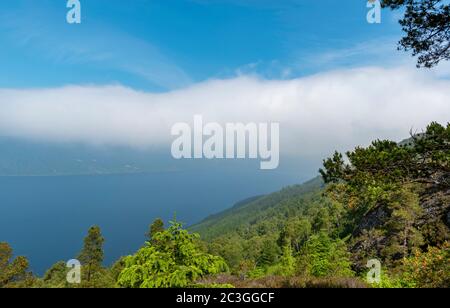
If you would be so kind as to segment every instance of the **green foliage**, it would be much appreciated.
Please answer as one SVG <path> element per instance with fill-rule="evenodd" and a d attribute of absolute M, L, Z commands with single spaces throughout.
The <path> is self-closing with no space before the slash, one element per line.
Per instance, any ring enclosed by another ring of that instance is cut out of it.
<path fill-rule="evenodd" d="M 324 169 L 319 170 L 326 183 L 336 183 L 342 181 L 346 182 L 350 187 L 356 191 L 369 188 L 376 185 L 377 186 L 393 184 L 399 182 L 413 172 L 413 162 L 414 156 L 413 152 L 410 148 L 397 146 L 397 143 L 390 141 L 384 141 L 376 140 L 369 147 L 365 148 L 357 147 L 354 151 L 345 153 L 349 160 L 349 164 L 344 162 L 342 154 L 336 152 L 333 157 L 324 161 Z"/>
<path fill-rule="evenodd" d="M 278 261 L 278 257 L 280 253 L 280 248 L 279 248 L 274 240 L 273 240 L 268 239 L 263 242 L 263 245 L 259 256 L 257 260 L 257 265 L 264 267 L 265 266 L 269 266 L 274 264 Z"/>
<path fill-rule="evenodd" d="M 315 179 L 302 185 L 289 188 L 269 196 L 259 198 L 246 205 L 241 204 L 238 208 L 215 216 L 193 228 L 207 235 L 209 252 L 222 256 L 231 267 L 232 272 L 247 277 L 259 277 L 267 272 L 284 272 L 281 263 L 284 247 L 289 244 L 293 257 L 299 251 L 304 243 L 312 233 L 312 218 L 319 214 L 315 211 L 324 206 L 329 207 L 321 193 L 322 183 L 319 179 Z M 334 224 L 330 222 L 330 226 Z"/>
<path fill-rule="evenodd" d="M 310 237 L 301 251 L 299 259 L 299 271 L 304 275 L 318 277 L 328 277 L 332 276 L 341 277 L 350 277 L 354 275 L 351 269 L 351 263 L 349 259 L 349 254 L 344 243 L 340 240 L 333 240 L 325 232 L 321 232 Z"/>
<path fill-rule="evenodd" d="M 287 276 L 291 276 L 295 273 L 296 265 L 296 260 L 293 256 L 292 250 L 289 244 L 286 244 L 282 249 L 282 253 L 277 264 L 267 269 L 267 275 Z"/>
<path fill-rule="evenodd" d="M 399 48 L 408 51 L 411 49 L 413 56 L 418 56 L 417 66 L 430 68 L 436 65 L 441 61 L 450 60 L 450 6 L 448 1 L 444 0 L 382 0 L 382 6 L 394 9 L 403 9 L 404 13 L 404 17 L 400 20 L 400 24 L 406 34 L 399 43 Z"/>
<path fill-rule="evenodd" d="M 42 285 L 39 287 L 52 288 L 67 288 L 72 287 L 67 282 L 67 275 L 70 269 L 68 268 L 67 267 L 65 262 L 64 261 L 60 261 L 60 262 L 55 263 L 51 268 L 47 270 L 42 279 Z"/>
<path fill-rule="evenodd" d="M 391 215 L 383 227 L 392 235 L 388 239 L 387 246 L 381 254 L 384 255 L 388 258 L 398 256 L 407 256 L 414 248 L 419 247 L 423 244 L 423 238 L 419 230 L 415 226 L 414 224 L 422 213 L 417 194 L 413 193 L 408 187 L 404 187 L 392 193 L 388 207 L 391 212 Z"/>
<path fill-rule="evenodd" d="M 421 197 L 427 191 L 446 191 L 449 187 L 450 167 L 450 124 L 445 127 L 437 123 L 431 123 L 424 133 L 415 135 L 399 144 L 391 141 L 376 141 L 366 148 L 359 147 L 347 153 L 348 164 L 340 153 L 335 153 L 333 157 L 324 161 L 324 169 L 320 170 L 324 180 L 330 184 L 327 190 L 327 197 L 347 208 L 341 220 L 345 224 L 341 231 L 340 236 L 352 235 L 352 245 L 353 259 L 357 262 L 356 267 L 361 268 L 368 257 L 377 257 L 390 266 L 397 266 L 402 258 L 410 255 L 414 249 L 423 247 L 425 237 L 429 243 L 440 243 L 446 238 L 436 238 L 447 233 L 441 223 L 428 224 L 422 229 L 424 212 L 420 204 Z M 432 219 L 439 222 L 439 216 Z"/>
<path fill-rule="evenodd" d="M 149 230 L 146 234 L 148 241 L 152 241 L 153 238 L 155 234 L 159 233 L 164 231 L 164 223 L 162 219 L 158 218 L 149 226 Z"/>
<path fill-rule="evenodd" d="M 424 133 L 415 135 L 409 140 L 400 144 L 390 141 L 374 141 L 371 146 L 364 148 L 359 147 L 352 151 L 347 153 L 349 164 L 345 163 L 341 154 L 335 152 L 334 157 L 324 160 L 324 169 L 319 170 L 326 183 L 336 183 L 344 180 L 354 192 L 368 191 L 371 187 L 388 188 L 393 188 L 400 183 L 415 181 L 416 182 L 436 183 L 449 187 L 450 157 L 450 122 L 446 127 L 434 122 L 429 125 Z"/>
<path fill-rule="evenodd" d="M 125 261 L 126 257 L 120 257 L 111 267 L 110 272 L 112 277 L 115 282 L 117 282 L 121 272 L 125 269 L 126 264 Z"/>
<path fill-rule="evenodd" d="M 164 231 L 153 235 L 154 243 L 149 243 L 134 255 L 125 258 L 125 267 L 119 276 L 118 283 L 121 287 L 132 288 L 158 288 L 163 287 L 176 288 L 193 286 L 197 280 L 207 275 L 213 275 L 227 270 L 227 266 L 223 259 L 200 251 L 195 243 L 198 237 L 196 234 L 191 234 L 187 231 L 182 229 L 182 225 L 176 222 L 172 222 L 170 227 Z"/>
<path fill-rule="evenodd" d="M 419 181 L 427 183 L 436 184 L 446 187 L 450 187 L 450 123 L 445 127 L 433 121 L 427 128 L 425 133 L 414 137 L 414 146 L 413 151 L 416 155 L 416 166 L 419 171 L 415 174 Z"/>
<path fill-rule="evenodd" d="M 78 257 L 78 259 L 81 263 L 83 267 L 83 275 L 82 280 L 84 281 L 91 282 L 92 276 L 101 269 L 102 263 L 104 258 L 104 254 L 103 249 L 104 239 L 98 226 L 94 226 L 89 229 L 88 234 L 84 240 L 84 244 L 83 248 Z"/>
<path fill-rule="evenodd" d="M 214 255 L 219 255 L 223 257 L 226 262 L 231 268 L 236 269 L 240 266 L 243 258 L 245 247 L 244 249 L 244 244 L 241 239 L 237 234 L 233 234 L 228 237 L 223 237 L 219 238 L 210 244 L 208 248 L 210 253 Z"/>
<path fill-rule="evenodd" d="M 82 272 L 86 272 L 88 268 L 85 266 L 81 267 L 82 279 L 80 284 L 71 284 L 67 282 L 67 275 L 70 269 L 67 267 L 65 262 L 61 261 L 56 263 L 44 274 L 43 278 L 35 282 L 34 287 L 43 288 L 115 288 L 116 284 L 114 276 L 112 269 L 111 270 L 106 268 L 98 267 L 93 271 L 91 273 L 90 281 L 86 281 L 86 275 Z"/>
<path fill-rule="evenodd" d="M 312 227 L 311 223 L 308 219 L 304 218 L 290 218 L 287 222 L 280 234 L 278 241 L 278 245 L 281 247 L 285 247 L 286 245 L 290 245 L 290 247 L 293 247 L 295 252 L 298 252 L 302 246 L 306 241 L 312 233 Z"/>
<path fill-rule="evenodd" d="M 427 251 L 423 252 L 417 249 L 411 257 L 406 258 L 403 260 L 401 281 L 404 286 L 424 288 L 446 288 L 450 287 L 450 245 L 447 243 L 441 248 L 433 247 L 429 247 Z"/>
<path fill-rule="evenodd" d="M 228 235 L 236 232 L 241 236 L 248 237 L 279 231 L 278 226 L 272 223 L 272 219 L 280 220 L 280 222 L 284 222 L 287 217 L 291 217 L 300 216 L 303 208 L 310 205 L 313 200 L 319 203 L 321 189 L 323 188 L 323 181 L 318 177 L 301 185 L 297 185 L 285 188 L 278 192 L 262 197 L 251 198 L 238 204 L 232 208 L 219 214 L 210 217 L 189 229 L 200 234 L 204 240 L 210 241 L 220 237 L 226 234 Z"/>
<path fill-rule="evenodd" d="M 32 275 L 28 271 L 29 264 L 28 259 L 22 256 L 19 256 L 13 259 L 13 251 L 9 244 L 4 242 L 0 242 L 0 288 L 7 288 L 26 287 L 33 283 L 33 279 Z"/>
<path fill-rule="evenodd" d="M 446 288 L 450 287 L 450 245 L 446 242 L 441 248 L 435 247 L 428 247 L 427 251 L 423 251 L 416 249 L 412 255 L 402 260 L 402 265 L 396 269 L 396 273 L 389 275 L 383 272 L 380 283 L 373 285 L 378 288 Z"/>
<path fill-rule="evenodd" d="M 412 286 L 406 286 L 404 282 L 401 281 L 401 279 L 396 278 L 389 275 L 383 272 L 382 273 L 380 278 L 380 282 L 378 283 L 371 284 L 371 286 L 375 288 L 388 289 L 408 288 Z"/>

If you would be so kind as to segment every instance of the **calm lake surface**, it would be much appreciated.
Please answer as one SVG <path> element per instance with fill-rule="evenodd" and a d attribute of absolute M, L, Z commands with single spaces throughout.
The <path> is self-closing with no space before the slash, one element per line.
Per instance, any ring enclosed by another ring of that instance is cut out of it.
<path fill-rule="evenodd" d="M 230 207 L 236 202 L 251 196 L 269 193 L 289 184 L 299 183 L 299 179 L 279 174 L 260 172 L 253 174 L 222 173 L 204 172 L 172 172 L 164 173 L 129 175 L 42 177 L 0 177 L 0 241 L 5 241 L 11 244 L 16 255 L 24 255 L 28 257 L 33 271 L 41 276 L 54 262 L 75 258 L 82 247 L 83 238 L 89 227 L 95 224 L 100 226 L 105 238 L 105 265 L 109 265 L 120 256 L 134 253 L 144 242 L 144 236 L 149 224 L 156 218 L 160 217 L 167 221 L 176 213 L 177 219 L 189 225 L 197 222 L 209 215 Z"/>

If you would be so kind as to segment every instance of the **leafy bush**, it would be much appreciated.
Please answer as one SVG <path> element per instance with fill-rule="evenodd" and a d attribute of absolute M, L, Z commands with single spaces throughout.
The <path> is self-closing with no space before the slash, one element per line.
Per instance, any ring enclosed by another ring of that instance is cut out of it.
<path fill-rule="evenodd" d="M 200 251 L 195 243 L 198 237 L 196 234 L 189 234 L 188 231 L 182 229 L 182 225 L 173 221 L 167 230 L 154 234 L 152 238 L 152 243 L 147 243 L 147 246 L 139 250 L 135 255 L 124 258 L 125 266 L 119 276 L 118 283 L 120 287 L 135 288 L 178 288 L 195 286 L 195 282 L 204 276 L 217 274 L 228 270 L 226 263 L 221 257 L 214 256 Z"/>
<path fill-rule="evenodd" d="M 403 285 L 422 288 L 446 288 L 450 287 L 450 246 L 448 242 L 441 248 L 433 247 L 429 247 L 427 252 L 423 252 L 417 249 L 412 256 L 403 260 L 403 266 L 402 268 L 403 272 L 402 279 Z"/>
<path fill-rule="evenodd" d="M 345 244 L 340 240 L 333 240 L 325 232 L 321 232 L 312 236 L 311 236 L 300 253 L 299 260 L 299 269 L 301 273 L 307 276 L 319 277 L 340 276 L 342 277 L 353 276 L 353 273 L 351 269 L 351 264 Z"/>

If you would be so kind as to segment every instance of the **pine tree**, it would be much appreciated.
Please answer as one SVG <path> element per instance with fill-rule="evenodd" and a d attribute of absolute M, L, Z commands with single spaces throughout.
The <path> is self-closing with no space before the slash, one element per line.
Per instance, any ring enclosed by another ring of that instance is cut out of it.
<path fill-rule="evenodd" d="M 149 242 L 151 242 L 154 237 L 155 234 L 159 233 L 164 231 L 164 223 L 162 219 L 158 218 L 149 226 L 149 230 L 146 234 L 146 236 Z"/>
<path fill-rule="evenodd" d="M 33 277 L 28 271 L 29 264 L 28 259 L 22 256 L 19 256 L 13 259 L 13 251 L 9 244 L 4 242 L 0 242 L 0 288 L 14 285 L 18 286 L 22 284 L 26 285 L 27 281 L 31 281 Z"/>
<path fill-rule="evenodd" d="M 96 226 L 92 226 L 89 230 L 87 235 L 84 240 L 84 244 L 83 248 L 78 257 L 84 268 L 87 268 L 87 282 L 91 282 L 92 273 L 95 271 L 100 269 L 104 258 L 104 254 L 103 249 L 104 239 L 101 233 L 100 227 Z"/>

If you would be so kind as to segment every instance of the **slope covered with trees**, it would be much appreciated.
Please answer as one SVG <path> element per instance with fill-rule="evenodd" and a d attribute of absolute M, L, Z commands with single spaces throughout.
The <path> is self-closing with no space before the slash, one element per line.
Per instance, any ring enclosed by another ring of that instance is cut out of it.
<path fill-rule="evenodd" d="M 285 216 L 282 212 L 288 209 L 280 210 L 280 204 L 287 205 L 293 200 L 297 202 L 303 201 L 312 197 L 323 188 L 324 184 L 321 178 L 318 177 L 301 185 L 297 185 L 285 188 L 278 192 L 265 196 L 260 196 L 247 199 L 238 203 L 230 209 L 215 215 L 210 216 L 200 223 L 190 227 L 190 230 L 198 233 L 206 240 L 214 238 L 220 235 L 228 233 L 237 229 L 248 229 L 259 222 L 266 220 L 274 216 Z"/>

